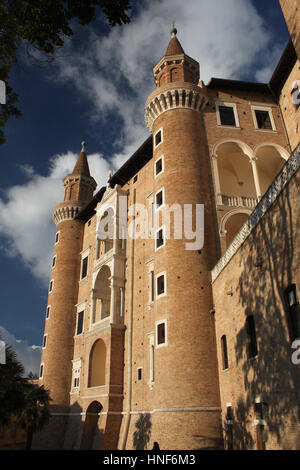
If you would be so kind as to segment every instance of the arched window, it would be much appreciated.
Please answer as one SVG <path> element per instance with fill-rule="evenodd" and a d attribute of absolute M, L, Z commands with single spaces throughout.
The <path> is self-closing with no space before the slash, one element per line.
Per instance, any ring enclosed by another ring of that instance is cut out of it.
<path fill-rule="evenodd" d="M 254 357 L 257 356 L 258 351 L 257 348 L 256 330 L 255 325 L 254 317 L 253 315 L 249 315 L 246 320 L 246 328 L 248 344 L 247 345 L 248 353 L 248 357 L 249 359 Z"/>
<path fill-rule="evenodd" d="M 222 357 L 222 366 L 223 370 L 229 369 L 228 368 L 229 366 L 228 359 L 227 342 L 226 335 L 223 335 L 221 338 Z"/>
<path fill-rule="evenodd" d="M 93 387 L 105 385 L 105 380 L 106 358 L 106 348 L 105 344 L 102 339 L 98 339 L 94 344 L 91 350 L 89 361 L 89 374 L 88 387 Z"/>

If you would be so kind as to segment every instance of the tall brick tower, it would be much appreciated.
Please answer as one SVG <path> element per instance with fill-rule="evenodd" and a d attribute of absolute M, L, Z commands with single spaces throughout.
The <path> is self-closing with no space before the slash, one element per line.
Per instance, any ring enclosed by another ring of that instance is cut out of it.
<path fill-rule="evenodd" d="M 212 190 L 213 185 L 203 120 L 202 110 L 207 100 L 204 87 L 199 86 L 199 64 L 185 53 L 176 36 L 177 30 L 173 28 L 166 53 L 153 69 L 154 77 L 157 88 L 149 97 L 146 103 L 146 123 L 153 134 L 154 152 L 154 165 L 162 156 L 164 171 L 154 184 L 155 203 L 170 206 L 177 203 L 184 212 L 185 205 L 192 205 L 194 212 L 197 204 L 203 204 L 205 209 L 204 232 L 204 246 L 196 249 L 187 249 L 188 239 L 172 239 L 173 223 L 170 228 L 171 238 L 166 240 L 165 249 L 154 253 L 153 260 L 156 281 L 155 324 L 166 318 L 164 335 L 168 336 L 166 348 L 155 355 L 155 383 L 153 387 L 152 410 L 163 410 L 153 413 L 153 429 L 164 448 L 217 448 L 221 443 L 220 406 L 212 298 L 211 271 L 218 258 L 218 244 L 214 196 Z M 156 273 L 164 273 L 164 291 L 166 295 L 158 296 L 161 279 Z M 159 344 L 159 330 L 156 329 L 154 343 Z M 163 201 L 158 201 L 161 193 Z"/>
<path fill-rule="evenodd" d="M 297 55 L 300 61 L 300 8 L 298 0 L 279 0 L 286 22 L 290 35 L 292 41 Z"/>
<path fill-rule="evenodd" d="M 72 370 L 73 348 L 75 328 L 75 306 L 77 302 L 79 273 L 82 268 L 80 254 L 82 247 L 82 241 L 84 225 L 81 220 L 76 220 L 76 216 L 80 210 L 84 206 L 91 200 L 97 183 L 90 175 L 85 148 L 85 143 L 83 142 L 82 150 L 72 173 L 64 178 L 65 194 L 64 201 L 56 206 L 54 210 L 54 221 L 57 226 L 51 275 L 50 282 L 42 352 L 40 378 L 40 384 L 49 389 L 52 400 L 51 413 L 52 417 L 48 426 L 44 432 L 38 434 L 35 448 L 50 449 L 62 449 L 67 412 L 69 405 Z"/>

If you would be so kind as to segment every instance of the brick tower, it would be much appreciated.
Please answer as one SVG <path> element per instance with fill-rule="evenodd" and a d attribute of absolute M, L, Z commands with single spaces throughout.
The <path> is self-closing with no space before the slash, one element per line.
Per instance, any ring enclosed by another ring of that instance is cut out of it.
<path fill-rule="evenodd" d="M 151 411 L 151 432 L 163 449 L 191 449 L 218 448 L 221 444 L 220 402 L 218 381 L 212 298 L 211 271 L 218 257 L 218 247 L 214 196 L 212 192 L 212 179 L 203 121 L 202 108 L 206 101 L 205 90 L 199 86 L 199 64 L 185 54 L 176 36 L 177 31 L 174 27 L 171 32 L 172 36 L 165 54 L 153 69 L 154 77 L 157 88 L 149 97 L 146 103 L 146 122 L 153 135 L 154 166 L 163 157 L 163 172 L 154 182 L 153 191 L 156 205 L 166 206 L 179 205 L 182 210 L 185 204 L 192 205 L 194 211 L 197 203 L 205 205 L 205 235 L 204 248 L 187 250 L 186 243 L 191 240 L 173 238 L 173 221 L 170 228 L 170 239 L 166 239 L 164 249 L 153 253 L 152 261 L 154 273 L 155 297 L 151 312 L 154 330 L 153 339 L 153 363 L 152 391 L 148 404 Z M 139 423 L 132 418 L 128 436 L 134 434 L 134 426 L 138 427 Z M 167 339 L 167 347 L 159 348 L 160 336 Z M 139 350 L 133 352 L 133 361 Z M 161 283 L 164 294 L 160 295 Z M 133 397 L 138 395 L 133 388 Z M 130 449 L 130 441 L 126 447 Z"/>
<path fill-rule="evenodd" d="M 92 199 L 96 184 L 95 180 L 90 175 L 89 168 L 85 151 L 85 143 L 83 142 L 82 150 L 72 173 L 64 178 L 65 194 L 64 201 L 56 206 L 54 210 L 54 221 L 57 227 L 55 241 L 44 334 L 40 376 L 40 384 L 49 389 L 52 400 L 51 407 L 51 420 L 44 432 L 39 433 L 35 447 L 45 449 L 62 449 L 67 413 L 70 399 L 69 395 L 72 372 L 72 366 L 75 325 L 75 306 L 77 302 L 79 273 L 82 268 L 80 254 L 82 247 L 82 241 L 84 225 L 81 220 L 76 220 L 76 216 L 80 210 L 84 206 Z"/>

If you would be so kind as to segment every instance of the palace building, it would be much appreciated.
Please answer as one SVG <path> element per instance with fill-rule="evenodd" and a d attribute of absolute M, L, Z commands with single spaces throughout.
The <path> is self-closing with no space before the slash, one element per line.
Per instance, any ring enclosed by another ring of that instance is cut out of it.
<path fill-rule="evenodd" d="M 98 188 L 90 172 L 84 143 L 73 172 L 64 178 L 65 198 L 54 208 L 54 221 L 57 225 L 46 315 L 39 383 L 49 389 L 52 398 L 51 419 L 46 429 L 35 436 L 35 449 L 151 449 L 156 441 L 162 449 L 300 449 L 300 363 L 299 257 L 300 73 L 300 11 L 295 0 L 280 0 L 290 34 L 290 40 L 269 83 L 265 84 L 213 78 L 206 85 L 200 80 L 198 63 L 186 54 L 174 27 L 165 53 L 153 69 L 155 88 L 145 103 L 145 120 L 151 135 L 115 174 L 109 176 L 106 187 Z M 195 224 L 181 236 L 171 236 L 189 221 L 188 206 L 200 217 L 204 244 L 194 243 L 190 235 L 196 233 Z M 204 206 L 204 214 L 195 211 Z"/>

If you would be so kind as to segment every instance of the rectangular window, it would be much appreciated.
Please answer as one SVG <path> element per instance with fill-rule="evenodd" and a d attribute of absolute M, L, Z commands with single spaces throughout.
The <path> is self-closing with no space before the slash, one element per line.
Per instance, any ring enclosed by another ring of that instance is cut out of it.
<path fill-rule="evenodd" d="M 52 263 L 52 267 L 54 267 L 56 263 L 56 257 L 57 256 L 53 257 Z"/>
<path fill-rule="evenodd" d="M 165 294 L 166 289 L 165 282 L 165 274 L 162 274 L 157 276 L 156 289 L 156 295 L 159 296 Z"/>
<path fill-rule="evenodd" d="M 156 335 L 157 341 L 157 346 L 166 344 L 166 321 L 159 323 L 156 325 L 157 331 L 156 329 L 157 337 Z"/>
<path fill-rule="evenodd" d="M 79 377 L 75 377 L 74 380 L 74 388 L 78 388 L 79 386 L 79 379 L 80 381 Z"/>
<path fill-rule="evenodd" d="M 163 190 L 161 190 L 156 194 L 155 198 L 156 208 L 157 208 L 161 207 L 164 203 Z"/>
<path fill-rule="evenodd" d="M 221 125 L 232 126 L 236 126 L 236 121 L 235 116 L 234 109 L 232 106 L 220 105 L 218 107 L 220 119 L 220 123 Z"/>
<path fill-rule="evenodd" d="M 269 111 L 259 110 L 255 110 L 256 119 L 257 121 L 257 125 L 259 129 L 267 129 L 271 130 L 273 129 L 270 117 L 270 115 Z"/>
<path fill-rule="evenodd" d="M 52 292 L 53 290 L 53 284 L 54 284 L 53 280 L 51 280 L 49 286 L 49 292 Z"/>
<path fill-rule="evenodd" d="M 155 177 L 159 175 L 159 174 L 163 172 L 163 157 L 160 157 L 155 163 Z"/>
<path fill-rule="evenodd" d="M 39 377 L 42 378 L 43 376 L 44 364 L 41 364 L 40 367 L 40 373 Z"/>
<path fill-rule="evenodd" d="M 138 368 L 138 380 L 142 380 L 142 368 Z"/>
<path fill-rule="evenodd" d="M 43 339 L 43 343 L 42 347 L 45 348 L 46 348 L 47 340 L 47 335 L 44 335 Z"/>
<path fill-rule="evenodd" d="M 81 279 L 85 278 L 87 275 L 88 259 L 88 257 L 85 257 L 82 261 L 82 266 Z"/>
<path fill-rule="evenodd" d="M 82 311 L 78 313 L 77 318 L 77 327 L 76 334 L 78 335 L 82 333 L 83 331 L 83 325 L 84 315 L 84 311 Z"/>
<path fill-rule="evenodd" d="M 138 175 L 135 175 L 133 179 L 133 183 L 136 183 L 138 179 Z"/>
<path fill-rule="evenodd" d="M 155 135 L 155 147 L 157 147 L 162 141 L 162 132 L 160 129 Z"/>
<path fill-rule="evenodd" d="M 164 246 L 165 242 L 164 232 L 164 228 L 160 228 L 156 233 L 156 249 L 160 248 L 160 247 Z"/>
<path fill-rule="evenodd" d="M 59 239 L 59 232 L 57 232 L 55 238 L 55 243 L 58 243 Z"/>

